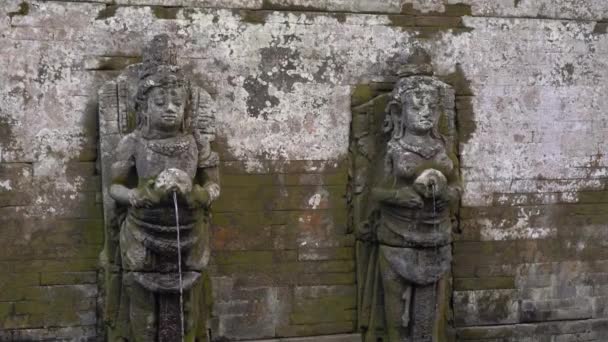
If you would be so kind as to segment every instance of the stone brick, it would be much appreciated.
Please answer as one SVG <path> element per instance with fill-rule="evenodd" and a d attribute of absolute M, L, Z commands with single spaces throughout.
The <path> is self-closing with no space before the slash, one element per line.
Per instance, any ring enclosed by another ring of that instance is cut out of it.
<path fill-rule="evenodd" d="M 557 320 L 564 320 L 587 319 L 591 318 L 592 314 L 591 301 L 587 298 L 576 298 L 572 299 L 561 299 L 542 301 L 523 300 L 521 303 L 521 322 L 533 322 Z"/>
<path fill-rule="evenodd" d="M 353 248 L 307 248 L 303 249 L 298 249 L 298 260 L 312 260 L 310 261 L 319 260 L 353 260 L 355 257 Z"/>
<path fill-rule="evenodd" d="M 94 272 L 58 272 L 56 273 L 41 273 L 40 277 L 40 281 L 41 285 L 60 285 L 83 284 L 95 284 L 97 281 L 97 274 Z"/>
<path fill-rule="evenodd" d="M 520 307 L 517 290 L 478 290 L 476 291 L 460 291 L 454 292 L 454 308 L 455 324 L 457 327 L 495 324 L 512 324 L 520 322 Z"/>
<path fill-rule="evenodd" d="M 282 338 L 263 340 L 254 340 L 260 342 L 361 342 L 362 340 L 361 334 L 340 334 L 338 335 L 327 335 L 323 336 L 303 337 L 286 338 Z M 245 341 L 248 342 L 253 342 L 251 341 Z"/>
<path fill-rule="evenodd" d="M 332 323 L 325 323 L 305 325 L 292 325 L 284 327 L 280 327 L 277 331 L 277 336 L 311 336 L 321 334 L 335 334 L 346 333 L 354 330 L 354 322 L 334 322 Z"/>
<path fill-rule="evenodd" d="M 455 278 L 453 287 L 455 291 L 474 290 L 501 289 L 515 289 L 515 279 L 512 277 L 489 277 L 487 278 Z"/>

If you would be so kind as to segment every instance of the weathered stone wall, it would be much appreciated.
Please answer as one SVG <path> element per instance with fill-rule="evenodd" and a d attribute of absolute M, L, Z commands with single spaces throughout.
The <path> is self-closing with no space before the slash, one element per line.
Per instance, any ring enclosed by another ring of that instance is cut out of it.
<path fill-rule="evenodd" d="M 322 1 L 292 0 L 194 0 L 36 1 L 4 0 L 0 9 L 0 339 L 35 340 L 98 336 L 96 260 L 103 241 L 99 176 L 96 171 L 96 91 L 103 82 L 117 75 L 124 66 L 138 61 L 142 45 L 158 32 L 167 32 L 178 40 L 180 61 L 200 83 L 215 95 L 218 106 L 218 134 L 223 192 L 214 214 L 212 275 L 215 300 L 213 335 L 232 340 L 354 332 L 355 302 L 353 238 L 345 234 L 346 153 L 348 145 L 351 91 L 356 84 L 387 80 L 417 43 L 432 53 L 437 73 L 456 88 L 461 160 L 464 188 L 461 231 L 455 244 L 453 308 L 458 341 L 547 341 L 608 340 L 608 283 L 606 162 L 602 140 L 606 137 L 608 72 L 606 67 L 608 3 L 602 0 L 534 0 Z"/>

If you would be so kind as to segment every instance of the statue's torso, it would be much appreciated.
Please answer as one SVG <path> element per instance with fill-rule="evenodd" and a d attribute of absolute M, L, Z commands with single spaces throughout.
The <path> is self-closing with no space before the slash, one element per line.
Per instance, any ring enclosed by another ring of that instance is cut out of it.
<path fill-rule="evenodd" d="M 436 140 L 434 145 L 429 147 L 419 147 L 413 146 L 403 143 L 390 141 L 387 154 L 392 162 L 392 173 L 397 179 L 397 184 L 402 184 L 411 185 L 417 175 L 419 175 L 423 170 L 431 168 L 435 169 L 443 173 L 447 178 L 453 171 L 454 166 L 452 161 L 447 154 L 443 143 Z"/>
<path fill-rule="evenodd" d="M 153 272 L 172 270 L 176 266 L 172 256 L 176 255 L 177 251 L 176 216 L 175 207 L 171 197 L 163 198 L 158 204 L 148 208 L 129 207 L 124 227 L 123 239 L 137 241 L 137 244 L 124 243 L 123 260 L 134 270 Z M 173 168 L 181 170 L 187 173 L 192 180 L 196 176 L 198 161 L 198 150 L 196 142 L 192 135 L 186 135 L 164 139 L 146 139 L 139 133 L 133 133 L 132 141 L 133 145 L 132 151 L 138 178 L 139 186 L 145 186 L 145 182 L 156 179 L 159 174 L 167 169 Z M 191 208 L 182 203 L 178 207 L 180 230 L 180 246 L 183 253 L 187 253 L 198 245 L 200 232 L 196 227 L 201 218 L 201 209 Z M 139 255 L 146 255 L 142 259 Z M 165 262 L 168 255 L 169 259 Z M 134 253 L 137 250 L 141 252 Z"/>
<path fill-rule="evenodd" d="M 163 139 L 147 139 L 138 134 L 134 153 L 136 170 L 140 181 L 156 178 L 163 170 L 171 168 L 179 169 L 187 173 L 193 179 L 196 173 L 198 157 L 198 149 L 193 135 L 186 135 Z"/>
<path fill-rule="evenodd" d="M 437 208 L 432 198 L 423 198 L 423 208 L 413 208 L 385 203 L 381 203 L 380 207 L 382 222 L 378 231 L 378 240 L 383 244 L 391 246 L 421 248 L 443 246 L 451 243 L 451 225 L 448 208 Z M 398 142 L 391 141 L 388 146 L 387 157 L 390 161 L 392 178 L 394 178 L 396 189 L 405 186 L 412 186 L 415 179 L 422 171 L 432 168 L 442 172 L 446 178 L 450 177 L 454 167 L 453 163 L 447 154 L 444 145 L 438 141 L 436 145 L 426 149 L 413 151 L 409 146 L 403 145 Z"/>

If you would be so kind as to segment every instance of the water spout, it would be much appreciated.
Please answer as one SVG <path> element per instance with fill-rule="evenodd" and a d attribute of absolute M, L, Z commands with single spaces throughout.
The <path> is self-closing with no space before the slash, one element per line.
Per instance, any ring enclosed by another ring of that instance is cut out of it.
<path fill-rule="evenodd" d="M 433 224 L 433 231 L 436 232 L 437 230 L 437 219 L 436 200 L 436 184 L 433 183 L 432 186 L 432 193 L 433 213 L 433 218 L 432 216 Z M 437 249 L 437 247 L 435 244 L 435 248 Z"/>
<path fill-rule="evenodd" d="M 175 210 L 176 223 L 177 241 L 178 266 L 179 280 L 179 293 L 180 315 L 181 337 L 181 341 L 183 342 L 185 334 L 184 327 L 184 320 L 183 297 L 183 282 L 181 262 L 181 245 L 180 236 L 179 215 L 178 210 L 177 195 L 175 191 L 173 193 L 173 198 Z"/>

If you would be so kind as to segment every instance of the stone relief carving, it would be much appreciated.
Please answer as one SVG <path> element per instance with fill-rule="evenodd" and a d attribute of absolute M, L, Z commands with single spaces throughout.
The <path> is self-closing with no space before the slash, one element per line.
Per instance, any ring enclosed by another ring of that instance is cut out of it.
<path fill-rule="evenodd" d="M 452 230 L 456 225 L 456 212 L 459 205 L 458 162 L 456 155 L 454 120 L 454 92 L 450 86 L 433 76 L 428 57 L 423 51 L 417 51 L 411 58 L 412 62 L 404 67 L 392 89 L 389 84 L 378 84 L 359 88 L 354 100 L 350 155 L 351 162 L 349 195 L 351 227 L 357 237 L 357 270 L 359 322 L 365 341 L 418 342 L 443 340 L 447 308 L 445 298 L 446 274 L 450 271 Z"/>
<path fill-rule="evenodd" d="M 210 143 L 215 137 L 213 102 L 208 93 L 190 83 L 176 63 L 175 53 L 168 35 L 155 36 L 143 53 L 143 62 L 129 67 L 116 80 L 106 83 L 99 92 L 100 145 L 104 203 L 105 233 L 105 246 L 100 258 L 104 276 L 104 319 L 107 328 L 106 332 L 108 341 L 207 341 L 207 321 L 210 302 L 209 283 L 205 272 L 209 257 L 209 237 L 210 205 L 219 195 L 218 155 L 211 150 Z"/>

